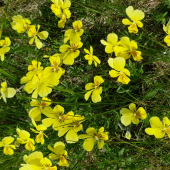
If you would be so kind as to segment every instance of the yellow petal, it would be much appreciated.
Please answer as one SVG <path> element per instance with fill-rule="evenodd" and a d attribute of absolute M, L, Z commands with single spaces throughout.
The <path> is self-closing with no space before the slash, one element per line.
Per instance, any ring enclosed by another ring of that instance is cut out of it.
<path fill-rule="evenodd" d="M 129 70 L 125 69 L 124 68 L 122 72 L 127 75 L 130 76 L 130 74 Z"/>
<path fill-rule="evenodd" d="M 86 90 L 90 90 L 94 88 L 95 86 L 95 84 L 93 83 L 89 83 L 87 84 L 86 84 L 85 88 Z"/>
<path fill-rule="evenodd" d="M 30 138 L 30 133 L 24 130 L 20 130 L 19 135 L 20 138 L 24 140 L 26 140 Z"/>
<path fill-rule="evenodd" d="M 47 31 L 43 31 L 41 32 L 40 32 L 36 35 L 38 35 L 40 39 L 47 39 L 47 38 L 49 34 Z"/>
<path fill-rule="evenodd" d="M 60 137 L 64 135 L 66 132 L 67 134 L 67 131 L 71 128 L 69 127 L 63 127 L 65 128 L 61 128 L 58 132 L 58 136 Z"/>
<path fill-rule="evenodd" d="M 126 62 L 127 61 L 123 58 L 121 57 L 117 57 L 113 59 L 113 68 L 118 71 L 122 71 L 124 69 Z"/>
<path fill-rule="evenodd" d="M 62 152 L 63 152 L 65 148 L 65 144 L 62 142 L 56 142 L 54 145 L 54 152 L 57 154 L 62 154 Z"/>
<path fill-rule="evenodd" d="M 163 127 L 163 125 L 158 117 L 152 117 L 150 120 L 151 127 L 154 128 L 162 129 Z"/>
<path fill-rule="evenodd" d="M 133 24 L 128 27 L 129 33 L 134 33 L 134 34 L 138 33 L 138 29 L 136 24 Z"/>
<path fill-rule="evenodd" d="M 118 40 L 118 36 L 114 33 L 109 33 L 111 34 L 108 34 L 107 38 L 107 42 L 113 46 L 117 45 Z"/>
<path fill-rule="evenodd" d="M 90 138 L 91 136 L 92 135 L 82 134 L 78 136 L 79 139 Z M 97 132 L 96 131 L 96 133 L 97 133 Z"/>
<path fill-rule="evenodd" d="M 126 126 L 130 125 L 133 117 L 133 115 L 129 115 L 127 116 L 122 116 L 121 119 L 121 123 L 125 126 Z"/>
<path fill-rule="evenodd" d="M 137 26 L 141 28 L 143 27 L 143 23 L 140 21 L 136 21 Z"/>
<path fill-rule="evenodd" d="M 104 82 L 103 78 L 100 76 L 95 76 L 94 79 L 94 83 L 97 87 L 98 86 Z"/>
<path fill-rule="evenodd" d="M 16 94 L 16 90 L 13 88 L 7 88 L 6 92 L 5 90 L 5 95 L 7 98 L 11 98 Z"/>
<path fill-rule="evenodd" d="M 133 103 L 132 102 L 129 106 L 129 108 L 134 114 L 136 110 L 136 105 Z"/>
<path fill-rule="evenodd" d="M 146 128 L 145 131 L 148 135 L 154 135 L 157 129 L 158 128 Z"/>
<path fill-rule="evenodd" d="M 163 120 L 163 124 L 164 122 L 165 127 L 169 127 L 170 125 L 170 119 L 169 121 L 168 117 L 164 117 Z"/>
<path fill-rule="evenodd" d="M 41 119 L 41 116 L 38 115 L 41 115 L 41 111 L 39 107 L 35 107 L 33 108 L 29 111 L 29 116 L 30 118 L 35 120 L 36 121 L 40 121 Z M 39 117 L 40 119 L 38 119 Z"/>
<path fill-rule="evenodd" d="M 133 123 L 135 124 L 139 124 L 139 119 L 137 117 L 133 117 L 132 120 Z"/>
<path fill-rule="evenodd" d="M 130 19 L 123 19 L 122 22 L 124 25 L 131 25 L 132 23 L 132 22 L 128 20 Z"/>
<path fill-rule="evenodd" d="M 121 73 L 119 77 L 118 76 L 118 81 L 122 83 L 123 84 L 128 84 L 130 80 L 124 73 Z"/>
<path fill-rule="evenodd" d="M 132 17 L 131 17 L 133 21 L 138 21 L 142 20 L 145 16 L 145 14 L 140 10 L 136 10 L 132 13 Z"/>
<path fill-rule="evenodd" d="M 46 118 L 42 120 L 42 122 L 44 126 L 49 127 L 53 124 L 55 124 L 53 123 L 57 120 L 56 119 L 50 118 Z"/>
<path fill-rule="evenodd" d="M 42 48 L 43 45 L 41 41 L 36 37 L 35 40 L 36 45 L 38 49 Z"/>
<path fill-rule="evenodd" d="M 110 44 L 104 40 L 100 40 L 101 44 L 106 45 Z"/>
<path fill-rule="evenodd" d="M 50 159 L 55 160 L 60 158 L 56 155 L 52 153 L 50 153 L 49 156 Z"/>
<path fill-rule="evenodd" d="M 35 39 L 35 37 L 34 37 L 30 39 L 29 44 L 32 45 Z"/>
<path fill-rule="evenodd" d="M 7 145 L 11 144 L 14 140 L 14 138 L 10 136 L 8 137 L 4 137 L 2 140 L 3 145 Z"/>
<path fill-rule="evenodd" d="M 165 135 L 165 131 L 164 131 L 161 129 L 157 129 L 154 134 L 155 137 L 158 138 L 163 138 Z"/>
<path fill-rule="evenodd" d="M 108 53 L 112 53 L 114 50 L 114 46 L 108 45 L 105 47 L 105 52 Z"/>
<path fill-rule="evenodd" d="M 83 148 L 87 151 L 91 151 L 93 149 L 95 141 L 95 138 L 91 137 L 93 138 L 89 138 L 85 140 L 83 144 Z"/>
<path fill-rule="evenodd" d="M 92 100 L 95 104 L 96 103 L 101 101 L 101 96 L 100 95 L 102 92 L 102 87 L 98 87 L 100 88 L 95 88 L 97 89 L 93 90 L 92 94 L 91 98 L 92 96 Z"/>
<path fill-rule="evenodd" d="M 137 111 L 136 112 L 136 116 L 141 119 L 145 119 L 147 116 L 147 114 L 144 108 L 143 107 L 139 107 Z"/>
<path fill-rule="evenodd" d="M 91 91 L 87 92 L 84 97 L 86 101 L 88 100 L 90 96 L 93 91 L 92 89 Z"/>
<path fill-rule="evenodd" d="M 98 143 L 98 147 L 99 149 L 103 148 L 104 144 L 104 141 L 103 140 L 99 140 Z"/>
<path fill-rule="evenodd" d="M 127 14 L 129 18 L 132 18 L 132 14 L 134 11 L 134 10 L 132 6 L 128 6 L 130 7 L 126 8 L 126 14 Z"/>
<path fill-rule="evenodd" d="M 74 143 L 78 141 L 78 136 L 76 132 L 72 129 L 70 129 L 66 135 L 66 142 L 69 143 Z"/>
<path fill-rule="evenodd" d="M 114 70 L 110 70 L 112 71 L 109 71 L 109 75 L 114 78 L 119 76 L 120 74 L 120 73 Z"/>

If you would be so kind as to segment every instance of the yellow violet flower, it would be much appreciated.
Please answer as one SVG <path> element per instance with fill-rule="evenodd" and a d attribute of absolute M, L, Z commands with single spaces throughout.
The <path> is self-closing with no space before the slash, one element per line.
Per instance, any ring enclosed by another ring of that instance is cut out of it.
<path fill-rule="evenodd" d="M 46 67 L 44 70 L 44 74 L 48 74 L 49 75 L 46 81 L 46 82 L 52 86 L 55 86 L 59 84 L 59 80 L 61 76 L 65 73 L 65 70 L 63 68 L 59 67 L 59 66 L 61 62 L 61 60 L 59 56 L 55 57 L 50 57 L 51 66 L 50 67 Z"/>
<path fill-rule="evenodd" d="M 65 144 L 62 142 L 56 142 L 54 145 L 54 149 L 49 145 L 48 144 L 48 149 L 54 153 L 49 154 L 49 158 L 54 160 L 59 159 L 60 159 L 59 164 L 59 166 L 67 166 L 68 168 L 69 164 L 66 158 L 68 157 L 67 151 L 63 149 L 65 149 Z"/>
<path fill-rule="evenodd" d="M 33 44 L 33 43 L 35 39 L 35 43 L 38 49 L 42 48 L 43 44 L 42 43 L 38 38 L 37 36 L 39 36 L 40 39 L 47 39 L 48 37 L 48 32 L 46 31 L 38 32 L 40 28 L 40 25 L 37 26 L 37 31 L 35 27 L 36 26 L 31 27 L 28 31 L 28 36 L 30 37 L 34 37 L 30 39 L 29 44 Z"/>
<path fill-rule="evenodd" d="M 88 134 L 85 134 L 79 135 L 79 139 L 81 139 L 88 138 L 84 141 L 83 146 L 83 148 L 87 151 L 91 151 L 93 148 L 96 141 L 98 142 L 98 148 L 101 149 L 103 148 L 104 144 L 104 140 L 108 140 L 108 132 L 104 132 L 104 127 L 101 127 L 98 132 L 97 134 L 97 130 L 92 127 L 91 127 L 87 129 L 86 132 Z"/>
<path fill-rule="evenodd" d="M 1 84 L 0 98 L 1 100 L 1 96 L 3 98 L 4 102 L 8 102 L 6 100 L 6 98 L 10 98 L 14 97 L 15 93 L 16 95 L 16 90 L 13 88 L 7 88 L 7 84 L 6 81 L 2 83 Z"/>
<path fill-rule="evenodd" d="M 158 117 L 152 117 L 150 120 L 151 128 L 146 128 L 145 131 L 148 135 L 153 135 L 157 138 L 162 138 L 165 136 L 166 132 L 167 134 L 170 139 L 170 119 L 169 121 L 168 117 L 164 117 L 163 120 L 163 124 Z"/>
<path fill-rule="evenodd" d="M 92 94 L 91 98 L 94 103 L 100 102 L 101 101 L 101 97 L 100 95 L 102 92 L 102 87 L 99 87 L 101 83 L 102 84 L 104 82 L 103 78 L 99 76 L 95 76 L 94 79 L 94 83 L 90 83 L 86 84 L 85 89 L 87 90 L 91 90 L 89 91 L 84 95 L 86 96 L 84 96 L 86 101 L 88 100 L 91 94 L 92 92 Z"/>
<path fill-rule="evenodd" d="M 3 152 L 5 155 L 12 155 L 14 153 L 13 149 L 17 149 L 15 147 L 15 145 L 11 145 L 11 144 L 14 140 L 14 138 L 10 136 L 6 137 L 4 137 L 0 143 L 0 147 L 4 147 Z"/>
<path fill-rule="evenodd" d="M 44 75 L 43 71 L 37 74 L 38 80 L 37 78 L 38 82 L 36 83 L 34 83 L 32 79 L 32 78 L 27 77 L 23 79 L 28 80 L 26 81 L 22 81 L 22 83 L 26 83 L 25 87 L 24 88 L 25 91 L 30 94 L 31 92 L 32 94 L 32 98 L 37 98 L 39 94 L 40 97 L 44 97 L 49 95 L 47 94 L 50 94 L 52 91 L 52 86 L 50 85 L 51 83 L 49 84 L 47 80 L 48 76 L 49 75 Z"/>
<path fill-rule="evenodd" d="M 167 46 L 170 46 L 170 19 L 166 26 L 164 25 L 163 24 L 163 29 L 168 35 L 164 38 L 164 42 L 167 43 Z"/>
<path fill-rule="evenodd" d="M 141 52 L 139 51 L 137 51 L 138 46 L 136 42 L 132 40 L 131 42 L 130 39 L 127 37 L 122 37 L 120 41 L 120 45 L 115 47 L 115 53 L 117 57 L 122 57 L 126 59 L 128 59 L 132 56 L 135 61 L 139 61 L 144 58 L 141 57 Z"/>
<path fill-rule="evenodd" d="M 29 151 L 34 151 L 35 149 L 34 143 L 35 144 L 34 140 L 30 138 L 30 133 L 24 130 L 19 130 L 21 129 L 17 128 L 16 131 L 19 136 L 19 138 L 17 138 L 17 143 L 21 144 L 25 144 L 25 149 Z"/>
<path fill-rule="evenodd" d="M 52 12 L 58 17 L 62 19 L 58 22 L 58 27 L 60 28 L 64 28 L 66 21 L 67 18 L 68 20 L 71 16 L 71 13 L 69 9 L 71 5 L 71 4 L 70 0 L 63 0 L 65 1 L 61 0 L 51 0 L 54 4 L 51 5 Z"/>
<path fill-rule="evenodd" d="M 80 52 L 81 51 L 77 50 L 83 46 L 83 43 L 80 41 L 76 43 L 70 41 L 70 45 L 65 44 L 60 47 L 59 50 L 61 53 L 60 58 L 62 59 L 64 64 L 67 65 L 73 65 L 74 63 L 74 59 L 78 57 L 80 53 Z"/>
<path fill-rule="evenodd" d="M 21 164 L 22 167 L 18 170 L 57 170 L 57 167 L 55 166 L 51 167 L 52 165 L 51 161 L 48 158 L 44 157 L 43 159 L 43 155 L 42 152 L 37 151 L 32 153 L 29 156 L 25 155 L 24 156 L 24 161 L 28 164 Z"/>
<path fill-rule="evenodd" d="M 2 46 L 2 48 L 0 48 L 0 51 L 1 61 L 4 61 L 4 57 L 5 53 L 7 53 L 10 49 L 10 47 L 9 47 L 11 44 L 11 42 L 9 38 L 7 37 L 5 37 L 5 40 L 0 40 L 0 46 Z"/>
<path fill-rule="evenodd" d="M 126 7 L 126 12 L 127 16 L 131 19 L 131 21 L 128 19 L 127 18 L 122 20 L 122 23 L 125 25 L 131 25 L 128 27 L 129 33 L 134 33 L 134 34 L 138 33 L 138 29 L 137 26 L 141 28 L 143 27 L 143 23 L 141 21 L 145 16 L 145 14 L 140 10 L 133 10 L 135 9 L 131 6 L 130 5 L 127 9 Z"/>
<path fill-rule="evenodd" d="M 54 108 L 53 110 L 51 107 L 46 107 L 43 112 L 48 118 L 43 119 L 42 122 L 44 126 L 49 127 L 52 125 L 53 125 L 53 129 L 57 131 L 63 127 L 64 123 L 64 121 L 68 120 L 69 119 L 73 117 L 68 114 L 70 113 L 68 113 L 64 115 L 64 108 L 62 106 L 58 105 L 57 104 Z"/>
<path fill-rule="evenodd" d="M 124 68 L 126 63 L 126 60 L 125 59 L 121 57 L 116 57 L 118 58 L 109 58 L 108 63 L 110 67 L 116 69 L 114 70 L 109 71 L 109 75 L 114 78 L 117 77 L 119 78 L 117 80 L 123 84 L 128 84 L 130 80 L 126 75 L 130 76 L 130 74 L 129 70 L 128 70 Z"/>
<path fill-rule="evenodd" d="M 84 32 L 84 30 L 80 28 L 83 26 L 83 25 L 81 21 L 74 21 L 73 24 L 73 28 L 75 29 L 69 29 L 65 32 L 64 36 L 67 38 L 64 39 L 64 43 L 65 43 L 69 40 L 73 42 L 78 42 L 82 39 L 80 37 Z"/>
<path fill-rule="evenodd" d="M 22 78 L 21 79 L 21 84 L 28 83 L 28 82 L 32 82 L 33 84 L 37 84 L 35 83 L 39 82 L 39 80 L 38 73 L 42 72 L 43 68 L 42 66 L 41 68 L 41 62 L 38 62 L 34 60 L 33 59 L 32 63 L 33 64 L 28 66 L 28 71 L 30 71 L 26 74 L 27 75 Z"/>
<path fill-rule="evenodd" d="M 74 117 L 74 113 L 71 111 L 68 113 L 71 118 L 72 115 L 72 119 L 69 119 L 65 121 L 61 129 L 59 129 L 58 134 L 59 137 L 63 136 L 66 132 L 67 133 L 66 136 L 66 142 L 69 143 L 74 143 L 78 141 L 78 137 L 77 132 L 81 130 L 83 127 L 83 125 L 81 124 L 84 120 L 85 119 L 84 116 L 76 115 Z"/>
<path fill-rule="evenodd" d="M 25 18 L 24 18 L 20 15 L 16 15 L 18 16 L 13 16 L 12 18 L 13 22 L 11 22 L 11 24 L 12 28 L 18 32 L 19 33 L 25 33 L 23 32 L 28 31 L 31 26 L 30 25 L 31 23 L 29 19 Z"/>
<path fill-rule="evenodd" d="M 112 33 L 111 33 L 109 34 L 108 34 L 107 38 L 107 42 L 104 40 L 100 40 L 102 44 L 106 46 L 105 48 L 105 52 L 108 53 L 112 53 L 114 51 L 114 47 L 117 45 L 118 41 L 118 36 L 116 34 Z"/>
<path fill-rule="evenodd" d="M 43 113 L 44 108 L 50 105 L 51 105 L 51 100 L 45 97 L 43 97 L 41 102 L 40 102 L 37 100 L 32 100 L 30 103 L 30 104 L 33 108 L 29 111 L 29 116 L 30 118 L 35 120 L 36 121 L 40 121 L 41 119 L 41 113 Z"/>
<path fill-rule="evenodd" d="M 34 129 L 30 128 L 34 133 L 38 133 L 38 135 L 36 137 L 35 141 L 38 143 L 44 144 L 45 140 L 44 142 L 44 135 L 47 137 L 44 133 L 45 130 L 47 130 L 47 126 L 46 128 L 43 124 L 41 124 L 37 126 L 36 121 L 35 123 L 34 119 L 32 119 L 32 122 L 36 129 L 35 131 Z"/>
<path fill-rule="evenodd" d="M 90 46 L 90 51 L 89 51 L 86 49 L 83 50 L 88 54 L 84 56 L 87 61 L 88 59 L 88 64 L 91 65 L 94 60 L 95 67 L 96 65 L 96 68 L 98 63 L 99 65 L 101 61 L 97 58 L 99 57 L 94 56 L 93 53 L 93 48 L 94 47 Z"/>
<path fill-rule="evenodd" d="M 143 120 L 144 119 L 147 117 L 147 114 L 144 108 L 142 107 L 138 107 L 140 108 L 136 109 L 136 105 L 133 103 L 132 102 L 129 106 L 129 109 L 125 108 L 122 108 L 120 111 L 120 112 L 122 115 L 121 119 L 121 123 L 126 126 L 130 125 L 132 121 L 135 124 L 139 124 L 139 118 Z"/>

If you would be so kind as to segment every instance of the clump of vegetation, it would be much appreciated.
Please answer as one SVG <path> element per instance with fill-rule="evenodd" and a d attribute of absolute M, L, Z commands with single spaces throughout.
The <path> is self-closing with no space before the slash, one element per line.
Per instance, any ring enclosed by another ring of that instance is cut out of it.
<path fill-rule="evenodd" d="M 0 22 L 0 80 L 1 84 L 0 95 L 0 115 L 1 119 L 0 144 L 0 163 L 2 168 L 7 170 L 46 169 L 50 170 L 63 169 L 147 169 L 166 169 L 169 165 L 170 112 L 169 107 L 169 67 L 170 59 L 169 55 L 170 37 L 170 17 L 169 8 L 170 4 L 168 0 L 152 1 L 145 0 L 141 1 L 135 0 L 128 2 L 124 0 L 119 1 L 115 0 L 49 0 L 29 2 L 25 1 L 14 1 L 7 0 L 0 4 L 2 8 Z"/>

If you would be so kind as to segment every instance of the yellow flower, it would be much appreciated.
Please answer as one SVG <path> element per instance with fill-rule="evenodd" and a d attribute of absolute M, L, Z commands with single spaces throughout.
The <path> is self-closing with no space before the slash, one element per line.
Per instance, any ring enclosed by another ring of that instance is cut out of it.
<path fill-rule="evenodd" d="M 0 143 L 0 147 L 4 147 L 3 153 L 6 155 L 12 155 L 14 153 L 13 149 L 17 149 L 15 147 L 15 145 L 10 145 L 14 140 L 14 138 L 10 136 L 8 137 L 4 137 Z"/>
<path fill-rule="evenodd" d="M 60 159 L 59 164 L 59 166 L 67 166 L 68 168 L 69 164 L 66 158 L 67 156 L 68 158 L 67 151 L 64 150 L 65 146 L 66 145 L 62 142 L 56 142 L 54 145 L 54 149 L 49 145 L 48 144 L 48 149 L 54 153 L 49 154 L 49 158 L 54 160 L 59 159 Z"/>
<path fill-rule="evenodd" d="M 150 120 L 151 128 L 146 128 L 145 131 L 148 135 L 153 135 L 157 138 L 162 138 L 165 136 L 166 132 L 167 134 L 170 139 L 170 120 L 166 117 L 163 118 L 163 124 L 158 117 L 152 117 Z"/>
<path fill-rule="evenodd" d="M 21 129 L 17 128 L 16 131 L 19 136 L 19 138 L 17 138 L 17 143 L 21 144 L 25 144 L 25 149 L 29 151 L 34 151 L 35 149 L 34 143 L 35 144 L 34 140 L 30 138 L 30 133 L 24 130 L 19 130 Z"/>
<path fill-rule="evenodd" d="M 52 12 L 58 17 L 62 19 L 58 22 L 58 27 L 63 28 L 64 28 L 66 21 L 66 17 L 68 20 L 71 16 L 71 13 L 69 9 L 69 8 L 71 5 L 71 4 L 70 0 L 65 0 L 64 2 L 61 0 L 52 0 L 53 3 L 55 3 L 51 5 Z"/>
<path fill-rule="evenodd" d="M 43 44 L 42 43 L 38 38 L 37 36 L 39 36 L 40 39 L 47 39 L 48 37 L 48 32 L 46 31 L 38 32 L 40 27 L 40 25 L 37 26 L 37 31 L 35 27 L 36 26 L 31 27 L 28 31 L 28 36 L 30 37 L 34 37 L 30 39 L 29 44 L 33 44 L 33 43 L 35 39 L 35 43 L 38 49 L 42 48 Z"/>
<path fill-rule="evenodd" d="M 83 148 L 87 151 L 91 151 L 93 148 L 96 141 L 98 141 L 98 147 L 99 149 L 103 148 L 104 144 L 104 140 L 108 140 L 108 132 L 104 132 L 104 127 L 101 127 L 98 132 L 98 134 L 96 130 L 97 129 L 95 129 L 91 127 L 87 129 L 86 132 L 88 134 L 83 134 L 78 136 L 80 140 L 81 139 L 88 138 L 84 141 L 83 146 Z"/>
<path fill-rule="evenodd" d="M 114 47 L 117 45 L 118 41 L 118 36 L 116 34 L 112 33 L 111 33 L 109 34 L 108 34 L 107 38 L 107 42 L 104 40 L 100 40 L 102 44 L 106 46 L 105 48 L 105 52 L 108 53 L 112 53 L 114 51 Z"/>
<path fill-rule="evenodd" d="M 2 96 L 3 99 L 5 103 L 6 101 L 7 103 L 6 98 L 10 98 L 14 97 L 15 93 L 16 95 L 16 90 L 13 88 L 7 88 L 7 84 L 6 81 L 2 83 L 1 84 L 1 89 L 0 94 L 1 92 L 0 100 Z"/>
<path fill-rule="evenodd" d="M 90 52 L 86 49 L 83 50 L 88 54 L 84 56 L 87 61 L 88 59 L 88 64 L 91 65 L 94 60 L 95 67 L 96 66 L 97 68 L 97 62 L 99 65 L 101 61 L 97 58 L 99 57 L 94 56 L 93 53 L 93 48 L 94 47 L 90 46 Z"/>
<path fill-rule="evenodd" d="M 83 125 L 81 124 L 84 120 L 85 119 L 84 116 L 76 115 L 74 117 L 74 113 L 71 111 L 67 114 L 71 117 L 72 115 L 72 118 L 65 121 L 64 124 L 63 124 L 61 129 L 59 129 L 58 134 L 59 137 L 63 136 L 66 132 L 67 133 L 66 136 L 66 142 L 69 143 L 74 143 L 78 141 L 78 137 L 77 132 L 81 130 L 83 127 Z"/>
<path fill-rule="evenodd" d="M 69 29 L 65 32 L 64 37 L 65 35 L 64 43 L 65 43 L 69 40 L 76 43 L 77 42 L 78 42 L 82 39 L 80 37 L 84 32 L 84 30 L 80 28 L 83 26 L 83 25 L 81 21 L 74 21 L 73 24 L 73 28 L 75 29 Z"/>
<path fill-rule="evenodd" d="M 143 27 L 143 23 L 141 21 L 145 16 L 145 14 L 140 10 L 134 10 L 132 6 L 128 6 L 130 7 L 126 8 L 126 12 L 127 16 L 131 19 L 131 21 L 128 19 L 127 18 L 122 20 L 122 23 L 125 25 L 131 25 L 128 27 L 129 33 L 134 33 L 134 34 L 138 33 L 138 29 L 137 26 L 141 28 Z"/>
<path fill-rule="evenodd" d="M 32 100 L 30 103 L 30 104 L 33 108 L 29 111 L 29 116 L 30 118 L 35 120 L 36 121 L 40 121 L 41 119 L 41 113 L 43 113 L 44 108 L 50 105 L 51 105 L 51 101 L 50 103 L 51 100 L 45 97 L 43 97 L 41 102 L 40 102 L 37 100 Z"/>
<path fill-rule="evenodd" d="M 85 89 L 87 90 L 91 90 L 89 91 L 84 95 L 86 96 L 84 96 L 86 101 L 88 100 L 91 94 L 92 92 L 92 94 L 91 98 L 94 103 L 100 102 L 101 101 L 101 97 L 100 95 L 102 92 L 102 87 L 99 87 L 101 83 L 102 84 L 104 82 L 103 78 L 99 76 L 95 76 L 94 79 L 94 83 L 90 83 L 86 84 Z"/>
<path fill-rule="evenodd" d="M 163 29 L 168 35 L 164 38 L 164 42 L 167 43 L 167 46 L 170 46 L 170 19 L 166 26 L 164 25 L 163 24 Z"/>
<path fill-rule="evenodd" d="M 122 108 L 120 111 L 120 112 L 122 115 L 121 119 L 121 123 L 126 126 L 130 125 L 132 121 L 135 124 L 139 124 L 139 118 L 143 120 L 144 119 L 147 117 L 147 114 L 143 107 L 138 107 L 140 108 L 136 109 L 136 105 L 133 103 L 132 102 L 129 106 L 129 109 L 126 108 Z"/>
<path fill-rule="evenodd" d="M 47 126 L 46 128 L 43 124 L 41 124 L 37 126 L 36 121 L 35 123 L 34 119 L 32 119 L 32 122 L 36 129 L 37 130 L 35 130 L 31 128 L 30 128 L 34 133 L 38 133 L 38 135 L 36 137 L 35 141 L 38 143 L 44 144 L 44 135 L 47 137 L 44 133 L 45 130 L 47 130 Z"/>
<path fill-rule="evenodd" d="M 138 47 L 136 42 L 132 40 L 131 42 L 130 39 L 127 37 L 122 37 L 120 41 L 119 46 L 116 46 L 115 49 L 115 55 L 118 57 L 122 57 L 126 59 L 129 59 L 131 56 L 131 54 L 133 58 L 135 61 L 139 61 L 144 58 L 141 57 L 141 53 L 142 52 L 138 51 L 137 50 Z"/>
<path fill-rule="evenodd" d="M 0 51 L 1 61 L 4 61 L 4 57 L 5 53 L 7 53 L 10 49 L 10 47 L 9 47 L 11 44 L 11 42 L 9 38 L 7 37 L 5 37 L 5 40 L 0 40 L 0 46 L 2 46 L 2 48 L 0 48 Z"/>
<path fill-rule="evenodd" d="M 61 61 L 59 56 L 55 57 L 50 57 L 51 66 L 50 67 L 46 67 L 44 70 L 44 74 L 48 74 L 49 75 L 46 81 L 46 82 L 52 86 L 55 86 L 59 84 L 59 80 L 61 76 L 65 73 L 65 70 L 63 68 L 59 67 Z"/>
<path fill-rule="evenodd" d="M 52 86 L 50 85 L 51 83 L 49 84 L 47 80 L 48 76 L 49 75 L 44 75 L 43 71 L 41 71 L 41 72 L 37 74 L 38 79 L 36 80 L 39 82 L 35 83 L 33 82 L 32 77 L 27 77 L 27 75 L 24 79 L 28 81 L 23 81 L 21 82 L 24 83 L 28 82 L 27 83 L 24 88 L 25 91 L 30 94 L 31 92 L 32 94 L 32 98 L 37 98 L 39 94 L 40 97 L 44 97 L 49 95 L 47 94 L 50 94 L 52 91 Z"/>
<path fill-rule="evenodd" d="M 78 57 L 80 53 L 80 52 L 81 51 L 77 50 L 83 46 L 83 43 L 80 41 L 76 43 L 70 41 L 70 45 L 65 44 L 60 47 L 59 50 L 61 53 L 60 58 L 62 59 L 64 64 L 67 65 L 73 65 L 74 63 L 74 59 Z"/>
<path fill-rule="evenodd" d="M 34 60 L 33 59 L 32 63 L 33 64 L 28 66 L 28 71 L 30 71 L 26 74 L 27 75 L 22 78 L 21 79 L 21 84 L 28 83 L 28 82 L 32 82 L 33 84 L 37 84 L 35 83 L 39 82 L 39 80 L 38 73 L 42 72 L 43 68 L 42 66 L 41 68 L 41 62 L 38 62 Z"/>
<path fill-rule="evenodd" d="M 18 16 L 13 16 L 12 18 L 13 22 L 11 22 L 11 24 L 12 28 L 18 32 L 19 33 L 23 33 L 27 30 L 28 31 L 31 26 L 30 25 L 31 23 L 29 19 L 25 18 L 24 18 L 20 15 L 16 15 Z"/>
<path fill-rule="evenodd" d="M 43 119 L 42 122 L 46 127 L 51 127 L 49 126 L 53 125 L 53 129 L 57 131 L 63 127 L 64 123 L 64 121 L 68 120 L 69 119 L 73 117 L 69 115 L 71 114 L 69 113 L 68 113 L 64 115 L 64 108 L 62 106 L 58 105 L 56 105 L 53 110 L 51 107 L 46 107 L 43 112 L 48 118 Z"/>
<path fill-rule="evenodd" d="M 128 70 L 124 68 L 126 63 L 126 60 L 125 59 L 121 57 L 116 57 L 118 58 L 109 58 L 108 63 L 110 67 L 116 69 L 114 70 L 109 71 L 109 75 L 114 78 L 117 77 L 118 77 L 118 81 L 122 83 L 123 84 L 128 84 L 130 80 L 126 75 L 130 76 L 130 74 L 129 70 Z"/>
<path fill-rule="evenodd" d="M 25 155 L 24 156 L 24 161 L 28 164 L 21 164 L 22 167 L 18 170 L 29 170 L 27 169 L 32 170 L 57 170 L 57 167 L 56 166 L 52 167 L 51 168 L 52 164 L 51 161 L 47 158 L 45 157 L 44 159 L 43 156 L 42 152 L 37 151 L 32 153 L 29 156 Z"/>

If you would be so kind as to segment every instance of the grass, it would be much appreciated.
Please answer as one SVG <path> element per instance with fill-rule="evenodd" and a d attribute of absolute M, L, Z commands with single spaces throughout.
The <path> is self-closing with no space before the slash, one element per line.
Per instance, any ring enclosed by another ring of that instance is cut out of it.
<path fill-rule="evenodd" d="M 0 140 L 6 136 L 11 136 L 16 135 L 16 128 L 18 127 L 30 132 L 33 139 L 36 135 L 29 129 L 33 126 L 28 115 L 30 108 L 31 95 L 27 94 L 20 83 L 20 79 L 27 73 L 27 68 L 32 60 L 36 60 L 41 61 L 44 68 L 50 65 L 49 60 L 42 57 L 45 55 L 52 55 L 59 52 L 59 48 L 63 43 L 64 31 L 72 27 L 72 22 L 76 20 L 81 20 L 85 31 L 82 37 L 83 47 L 79 56 L 75 61 L 74 65 L 70 66 L 62 65 L 66 72 L 62 77 L 59 85 L 54 88 L 52 93 L 48 96 L 52 101 L 52 106 L 59 104 L 64 107 L 66 113 L 72 110 L 76 114 L 80 114 L 86 118 L 83 124 L 83 132 L 89 127 L 94 127 L 98 129 L 103 126 L 109 133 L 109 139 L 102 150 L 98 150 L 96 145 L 93 151 L 87 153 L 83 148 L 83 139 L 74 144 L 67 144 L 66 149 L 69 155 L 68 161 L 70 165 L 68 168 L 58 167 L 58 169 L 94 170 L 95 169 L 117 169 L 135 170 L 168 169 L 170 161 L 169 150 L 169 140 L 168 135 L 161 139 L 157 139 L 153 136 L 148 136 L 145 132 L 145 128 L 150 127 L 149 119 L 154 116 L 158 116 L 161 120 L 165 116 L 170 117 L 170 108 L 169 104 L 170 94 L 170 81 L 169 70 L 170 56 L 169 49 L 163 41 L 166 35 L 161 25 L 168 22 L 170 17 L 170 4 L 168 0 L 156 1 L 150 4 L 150 1 L 146 0 L 141 1 L 137 0 L 127 1 L 129 0 L 72 0 L 72 5 L 70 9 L 72 13 L 72 17 L 68 20 L 64 29 L 57 28 L 57 24 L 58 20 L 50 9 L 51 1 L 47 0 L 41 1 L 15 1 L 9 0 L 1 4 L 11 21 L 12 16 L 19 14 L 30 19 L 33 24 L 41 24 L 41 31 L 45 30 L 49 32 L 49 37 L 44 43 L 44 48 L 39 50 L 33 46 L 28 45 L 29 38 L 25 35 L 19 34 L 11 28 L 10 23 L 2 11 L 0 13 L 0 22 L 3 26 L 2 40 L 8 36 L 12 40 L 11 49 L 5 56 L 5 61 L 0 63 L 0 82 L 7 80 L 9 86 L 17 89 L 17 94 L 13 99 L 9 99 L 7 104 L 0 100 L 0 116 L 1 120 L 0 125 L 1 129 L 0 134 Z M 106 40 L 107 35 L 112 32 L 116 33 L 118 37 L 127 36 L 136 41 L 144 59 L 140 62 L 135 62 L 131 59 L 127 61 L 126 67 L 131 73 L 129 85 L 121 85 L 111 78 L 108 73 L 111 69 L 108 65 L 107 61 L 110 56 L 104 52 L 104 47 L 100 42 L 101 39 Z M 129 125 L 132 136 L 131 140 L 125 139 L 126 127 L 120 124 L 120 108 L 126 108 L 132 102 L 145 109 L 148 115 L 146 119 L 142 121 L 137 125 Z M 122 19 L 126 17 L 125 9 L 130 5 L 145 12 L 144 24 L 144 28 L 139 30 L 139 34 L 135 35 L 128 33 L 127 26 L 122 25 Z M 7 156 L 3 154 L 3 148 L 0 148 L 0 158 L 1 168 L 5 170 L 18 170 L 23 161 L 23 155 L 32 153 L 20 146 L 15 153 L 15 155 Z M 102 85 L 103 89 L 102 98 L 102 102 L 94 104 L 90 99 L 86 102 L 84 98 L 86 84 L 93 81 L 95 75 L 101 75 L 105 81 Z M 48 156 L 50 152 L 47 147 L 58 141 L 66 142 L 64 137 L 59 138 L 56 131 L 51 128 L 47 130 L 48 139 L 46 137 L 44 145 L 36 144 L 36 150 L 43 152 L 44 156 Z M 91 44 L 94 49 L 94 53 L 101 61 L 100 67 L 89 66 L 84 58 L 84 48 L 89 49 Z M 47 47 L 52 49 L 47 51 Z M 52 162 L 56 165 L 56 161 Z"/>

